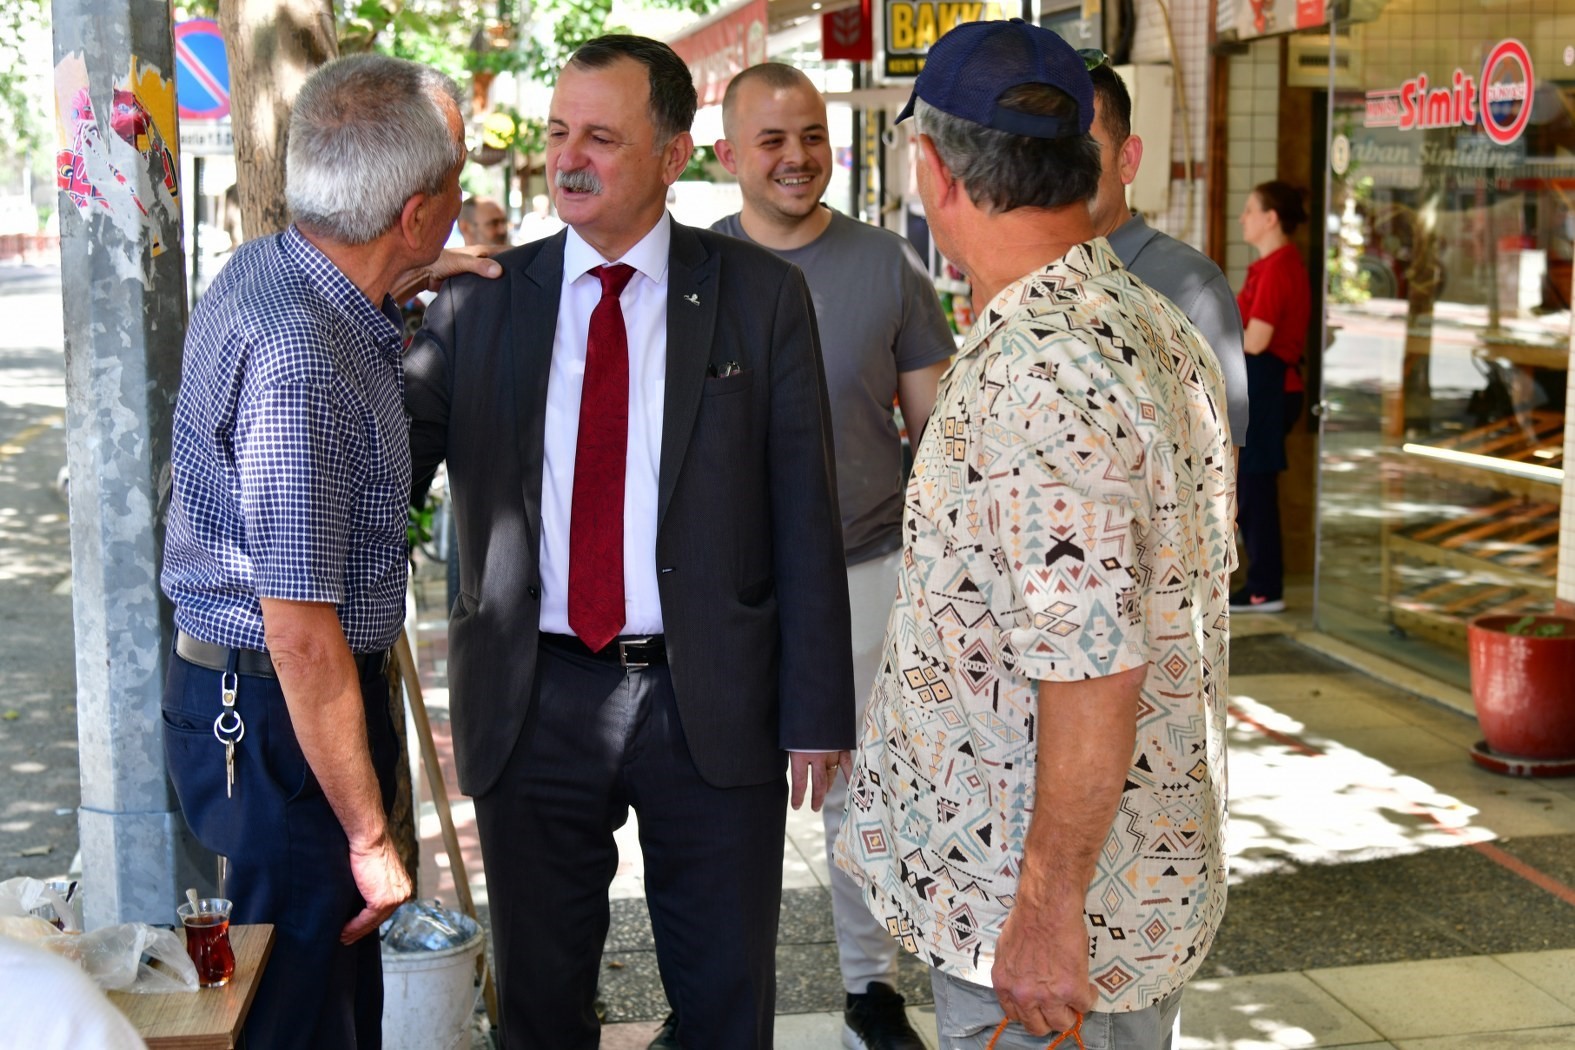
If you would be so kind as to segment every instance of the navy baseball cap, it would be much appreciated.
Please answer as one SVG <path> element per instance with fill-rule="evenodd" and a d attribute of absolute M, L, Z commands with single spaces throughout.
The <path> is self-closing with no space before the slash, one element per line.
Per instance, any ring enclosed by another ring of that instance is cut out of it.
<path fill-rule="evenodd" d="M 1067 41 L 1049 30 L 1015 19 L 961 23 L 946 33 L 930 48 L 923 70 L 917 75 L 911 97 L 897 119 L 899 123 L 913 114 L 917 98 L 952 116 L 1008 133 L 1042 139 L 1059 139 L 1089 132 L 1093 117 L 1094 88 L 1083 59 Z M 1075 122 L 1062 117 L 1024 113 L 998 106 L 996 100 L 1009 89 L 1026 84 L 1042 84 L 1057 88 L 1072 97 L 1078 106 Z"/>

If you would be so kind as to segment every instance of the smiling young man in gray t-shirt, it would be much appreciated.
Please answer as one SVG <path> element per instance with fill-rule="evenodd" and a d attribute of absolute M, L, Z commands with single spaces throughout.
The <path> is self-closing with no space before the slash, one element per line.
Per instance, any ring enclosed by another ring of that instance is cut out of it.
<path fill-rule="evenodd" d="M 853 651 L 860 720 L 875 675 L 901 554 L 902 452 L 892 401 L 900 406 L 910 439 L 916 446 L 935 400 L 938 382 L 956 345 L 929 277 L 910 245 L 895 233 L 855 221 L 820 204 L 833 167 L 823 98 L 801 71 L 771 62 L 746 70 L 731 82 L 724 101 L 724 139 L 715 143 L 719 159 L 738 179 L 744 200 L 742 211 L 716 223 L 713 229 L 763 245 L 804 270 L 813 297 L 832 412 L 838 492 L 849 577 Z M 870 915 L 852 881 L 832 865 L 832 894 L 841 968 L 848 996 L 843 1045 L 859 1050 L 908 1050 L 924 1046 L 907 1022 L 895 984 L 898 946 Z M 845 809 L 846 784 L 838 781 L 823 806 L 829 853 Z"/>

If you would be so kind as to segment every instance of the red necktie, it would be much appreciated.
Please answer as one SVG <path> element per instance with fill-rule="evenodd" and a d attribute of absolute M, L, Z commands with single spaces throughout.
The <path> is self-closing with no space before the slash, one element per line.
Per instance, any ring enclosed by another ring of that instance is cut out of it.
<path fill-rule="evenodd" d="M 592 269 L 602 282 L 602 296 L 590 318 L 581 400 L 571 507 L 568 598 L 568 621 L 572 630 L 593 651 L 599 651 L 618 635 L 625 622 L 623 532 L 629 396 L 629 370 L 627 334 L 618 297 L 636 271 L 627 264 L 616 264 Z"/>

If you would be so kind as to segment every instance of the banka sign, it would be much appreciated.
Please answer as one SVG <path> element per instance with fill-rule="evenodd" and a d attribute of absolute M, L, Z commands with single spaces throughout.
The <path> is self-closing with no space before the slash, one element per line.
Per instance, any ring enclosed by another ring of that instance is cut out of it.
<path fill-rule="evenodd" d="M 1531 58 L 1525 46 L 1518 40 L 1506 39 L 1494 46 L 1483 63 L 1480 77 L 1475 78 L 1457 67 L 1446 84 L 1434 84 L 1424 72 L 1404 82 L 1399 88 L 1366 92 L 1365 127 L 1394 127 L 1404 130 L 1480 125 L 1487 136 L 1496 144 L 1507 145 L 1519 139 L 1528 124 L 1535 79 Z"/>

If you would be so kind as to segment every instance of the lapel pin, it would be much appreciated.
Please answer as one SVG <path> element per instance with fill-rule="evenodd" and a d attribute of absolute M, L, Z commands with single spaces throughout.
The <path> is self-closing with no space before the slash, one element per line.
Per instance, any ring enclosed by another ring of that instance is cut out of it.
<path fill-rule="evenodd" d="M 699 305 L 699 298 L 697 293 L 691 293 L 683 296 L 684 300 L 693 305 Z"/>

